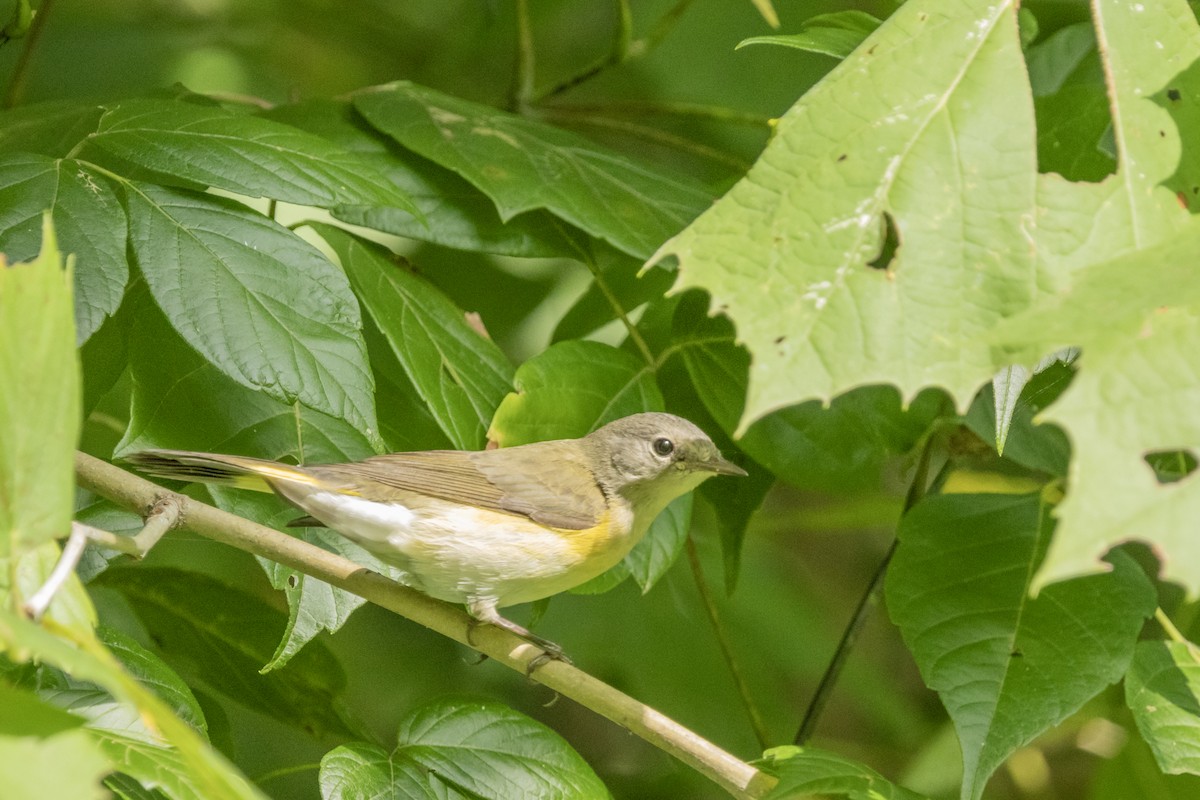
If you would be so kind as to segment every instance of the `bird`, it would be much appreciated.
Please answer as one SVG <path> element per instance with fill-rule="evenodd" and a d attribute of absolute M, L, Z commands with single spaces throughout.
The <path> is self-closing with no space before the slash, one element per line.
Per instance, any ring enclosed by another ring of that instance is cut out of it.
<path fill-rule="evenodd" d="M 476 624 L 491 623 L 541 648 L 545 657 L 566 660 L 561 647 L 499 614 L 500 608 L 539 600 L 580 585 L 620 563 L 669 503 L 715 475 L 746 476 L 745 470 L 723 457 L 709 436 L 690 421 L 668 413 L 646 412 L 619 418 L 582 437 L 476 451 L 436 450 L 383 454 L 355 462 L 296 466 L 252 457 L 153 448 L 129 454 L 125 459 L 147 474 L 162 478 L 204 482 L 274 493 L 308 515 L 292 524 L 327 526 L 398 570 L 397 580 L 430 597 L 463 605 Z"/>

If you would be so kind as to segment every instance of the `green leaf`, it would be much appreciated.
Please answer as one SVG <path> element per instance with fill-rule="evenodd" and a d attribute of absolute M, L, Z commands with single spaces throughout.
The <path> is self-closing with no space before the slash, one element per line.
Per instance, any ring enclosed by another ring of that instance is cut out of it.
<path fill-rule="evenodd" d="M 1026 52 L 1037 120 L 1039 171 L 1058 173 L 1069 180 L 1099 181 L 1114 172 L 1117 160 L 1101 144 L 1112 137 L 1112 123 L 1104 75 L 1093 27 L 1089 21 L 1063 27 Z"/>
<path fill-rule="evenodd" d="M 182 179 L 185 186 L 212 186 L 240 194 L 326 208 L 345 204 L 393 207 L 416 213 L 411 200 L 392 182 L 378 178 L 370 163 L 329 141 L 275 121 L 225 110 L 219 106 L 183 100 L 131 99 L 107 107 L 96 131 L 87 138 L 87 145 L 169 178 Z"/>
<path fill-rule="evenodd" d="M 882 467 L 893 456 L 911 451 L 941 411 L 944 402 L 934 393 L 923 394 L 906 409 L 891 387 L 864 387 L 837 398 L 825 409 L 817 400 L 777 411 L 753 423 L 738 440 L 738 447 L 783 480 L 806 487 L 843 491 L 846 487 L 878 485 Z M 725 432 L 733 434 L 742 415 L 751 363 L 750 355 L 735 343 L 733 327 L 726 318 L 705 315 L 703 295 L 693 292 L 682 297 L 674 317 L 672 347 L 678 350 L 702 402 Z"/>
<path fill-rule="evenodd" d="M 1021 395 L 1031 378 L 1060 362 L 1070 364 L 1078 355 L 1078 351 L 1072 348 L 1047 356 L 1030 369 L 1020 365 L 1012 365 L 1001 370 L 993 379 L 992 383 L 994 406 L 994 418 L 995 442 L 997 453 L 1002 455 L 1016 413 L 1020 404 Z"/>
<path fill-rule="evenodd" d="M 771 143 L 750 173 L 687 230 L 667 243 L 652 260 L 673 254 L 681 260 L 677 290 L 698 286 L 710 290 L 716 310 L 730 315 L 753 358 L 748 397 L 739 430 L 774 409 L 815 398 L 823 400 L 866 383 L 896 383 L 905 399 L 929 385 L 943 386 L 963 404 L 995 371 L 991 354 L 978 338 L 1003 316 L 1026 306 L 1033 297 L 1035 269 L 1023 221 L 1033 214 L 1036 172 L 1033 117 L 1026 88 L 1013 78 L 1024 73 L 1013 4 L 974 0 L 949 7 L 935 0 L 919 0 L 903 4 L 857 53 L 840 64 L 781 119 Z M 891 263 L 874 266 L 891 226 L 899 243 Z"/>
<path fill-rule="evenodd" d="M 368 798 L 393 797 L 405 800 L 456 800 L 464 795 L 485 800 L 572 798 L 587 800 L 611 797 L 585 761 L 552 730 L 494 701 L 472 701 L 452 698 L 434 701 L 414 710 L 400 723 L 398 747 L 390 754 L 375 745 L 354 742 L 331 751 L 322 759 L 320 781 L 323 800 L 364 800 Z"/>
<path fill-rule="evenodd" d="M 273 587 L 284 592 L 288 602 L 288 619 L 275 652 L 260 670 L 265 673 L 285 667 L 302 648 L 323 631 L 335 632 L 346 622 L 352 613 L 365 603 L 364 599 L 293 569 L 263 558 L 258 559 Z M 288 524 L 300 515 L 297 510 L 277 497 L 213 486 L 208 488 L 216 505 L 223 510 L 280 530 L 314 545 L 343 556 L 379 574 L 396 578 L 400 571 L 385 564 L 350 540 L 327 528 L 288 528 Z"/>
<path fill-rule="evenodd" d="M 794 34 L 751 37 L 740 42 L 735 49 L 754 44 L 774 44 L 831 56 L 839 59 L 846 58 L 872 33 L 881 25 L 881 20 L 863 11 L 848 10 L 816 15 L 805 20 Z"/>
<path fill-rule="evenodd" d="M 70 264 L 64 269 L 49 214 L 43 219 L 42 254 L 32 262 L 0 267 L 0 601 L 0 606 L 17 605 L 33 594 L 49 574 L 60 552 L 53 540 L 69 534 L 74 496 L 74 451 L 79 434 L 81 395 L 72 306 Z M 78 580 L 72 577 L 55 599 L 48 613 L 52 619 L 80 631 L 90 630 L 96 615 Z"/>
<path fill-rule="evenodd" d="M 94 132 L 103 112 L 101 107 L 72 100 L 30 104 L 0 111 L 0 152 L 26 151 L 54 158 L 66 157 L 88 134 Z"/>
<path fill-rule="evenodd" d="M 158 697 L 164 701 L 180 719 L 197 730 L 202 735 L 207 737 L 207 724 L 199 704 L 188 685 L 157 656 L 142 646 L 129 636 L 111 628 L 101 626 L 97 631 L 98 639 L 113 655 L 133 678 L 150 687 Z"/>
<path fill-rule="evenodd" d="M 1189 773 L 1200 775 L 1200 664 L 1195 645 L 1185 642 L 1143 641 L 1138 643 L 1125 683 L 1126 701 L 1133 714 L 1139 730 L 1152 751 L 1161 771 L 1172 774 Z"/>
<path fill-rule="evenodd" d="M 323 137 L 352 152 L 369 165 L 372 173 L 385 176 L 413 201 L 418 216 L 394 208 L 374 206 L 340 206 L 333 209 L 333 215 L 344 222 L 460 250 L 524 257 L 553 257 L 572 253 L 574 233 L 549 213 L 534 210 L 502 221 L 494 203 L 484 194 L 451 171 L 396 146 L 367 124 L 348 102 L 320 98 L 298 104 L 277 106 L 263 115 Z"/>
<path fill-rule="evenodd" d="M 123 773 L 113 773 L 105 779 L 104 786 L 112 792 L 115 800 L 174 800 L 157 789 L 147 789 L 136 779 Z"/>
<path fill-rule="evenodd" d="M 663 241 L 693 219 L 712 199 L 704 189 L 677 174 L 673 175 L 608 150 L 584 138 L 552 126 L 470 102 L 406 82 L 399 82 L 354 96 L 355 108 L 376 128 L 394 138 L 405 147 L 457 173 L 488 195 L 495 203 L 504 221 L 529 210 L 545 209 L 581 229 L 638 258 L 645 258 Z"/>
<path fill-rule="evenodd" d="M 388 342 L 368 314 L 364 322 L 364 336 L 376 382 L 376 399 L 381 433 L 388 451 L 397 452 L 432 449 L 452 449 L 453 446 L 412 383 Z"/>
<path fill-rule="evenodd" d="M 758 765 L 767 772 L 777 777 L 780 781 L 766 796 L 766 800 L 785 800 L 805 798 L 815 795 L 846 797 L 852 800 L 921 800 L 922 796 L 891 783 L 865 765 L 832 753 L 809 747 L 783 746 L 768 750 Z"/>
<path fill-rule="evenodd" d="M 487 800 L 519 797 L 534 800 L 541 798 L 608 798 L 609 794 L 603 784 L 587 764 L 562 738 L 545 726 L 495 701 L 482 700 L 440 699 L 416 709 L 400 722 L 397 748 L 392 755 L 393 760 L 405 759 L 415 763 L 467 794 Z"/>
<path fill-rule="evenodd" d="M 749 475 L 736 481 L 706 481 L 700 488 L 700 493 L 709 503 L 716 513 L 723 559 L 725 591 L 731 596 L 736 588 L 740 572 L 743 541 L 752 516 L 761 507 L 766 496 L 775 483 L 774 475 L 757 464 L 743 463 Z"/>
<path fill-rule="evenodd" d="M 356 742 L 333 749 L 321 759 L 320 786 L 322 800 L 368 800 L 384 797 L 400 800 L 445 800 L 462 797 L 459 793 L 441 783 L 435 775 L 426 771 L 417 763 L 404 759 L 393 760 L 386 751 L 375 745 Z"/>
<path fill-rule="evenodd" d="M 37 659 L 39 663 L 57 668 L 79 681 L 88 681 L 103 688 L 116 698 L 135 707 L 141 717 L 158 732 L 165 746 L 171 747 L 178 756 L 176 771 L 183 774 L 200 789 L 195 796 L 206 800 L 262 800 L 263 796 L 219 754 L 207 746 L 195 730 L 179 719 L 162 700 L 131 677 L 109 651 L 88 635 L 67 642 L 26 620 L 0 608 L 0 647 L 14 660 Z"/>
<path fill-rule="evenodd" d="M 693 493 L 688 493 L 672 501 L 654 521 L 645 535 L 623 560 L 622 564 L 644 594 L 648 592 L 676 561 L 685 544 L 691 526 L 693 502 Z"/>
<path fill-rule="evenodd" d="M 172 800 L 188 799 L 205 800 L 205 787 L 187 767 L 186 761 L 177 750 L 164 744 L 137 709 L 115 698 L 107 691 L 91 682 L 76 679 L 55 668 L 44 666 L 38 670 L 37 684 L 39 694 L 60 706 L 86 717 L 88 732 L 104 754 L 128 776 L 126 781 L 141 781 L 137 786 L 161 787 Z M 198 703 L 186 684 L 157 657 L 126 636 L 101 628 L 101 640 L 139 682 L 149 687 L 182 719 L 204 736 L 206 725 Z"/>
<path fill-rule="evenodd" d="M 149 448 L 170 448 L 247 454 L 262 458 L 309 463 L 352 461 L 376 454 L 369 440 L 347 423 L 296 404 L 289 406 L 235 383 L 180 340 L 148 298 L 142 303 L 135 300 L 136 320 L 131 336 L 132 407 L 130 424 L 115 453 L 123 454 Z M 300 648 L 323 630 L 336 631 L 363 601 L 357 596 L 269 560 L 259 559 L 273 586 L 285 592 L 290 616 L 278 649 L 266 668 L 282 667 Z M 220 508 L 280 530 L 300 513 L 275 497 L 211 489 Z M 290 534 L 362 562 L 364 551 L 328 531 L 289 529 Z M 365 564 L 385 575 L 389 571 L 371 557 Z M 204 404 L 196 405 L 195 397 L 209 398 Z"/>
<path fill-rule="evenodd" d="M 453 444 L 460 449 L 481 449 L 487 425 L 511 381 L 512 367 L 498 347 L 469 323 L 464 313 L 436 288 L 398 264 L 385 248 L 361 240 L 334 226 L 314 223 L 313 227 L 335 250 L 355 289 L 421 397 Z"/>
<path fill-rule="evenodd" d="M 46 737 L 81 726 L 84 722 L 83 718 L 67 712 L 56 706 L 45 702 L 31 691 L 11 686 L 7 683 L 0 681 L 0 736 L 9 737 Z"/>
<path fill-rule="evenodd" d="M 1055 175 L 1040 176 L 1038 201 L 1041 207 L 1034 231 L 1040 260 L 1053 269 L 1046 271 L 1046 284 L 1059 288 L 1080 269 L 1173 238 L 1190 217 L 1175 189 L 1170 187 L 1173 172 L 1194 172 L 1200 162 L 1200 155 L 1176 126 L 1181 109 L 1167 96 L 1200 97 L 1200 75 L 1187 68 L 1200 57 L 1200 29 L 1190 8 L 1183 0 L 1167 0 L 1149 5 L 1108 0 L 1096 6 L 1096 36 L 1106 42 L 1102 58 L 1103 72 L 1109 77 L 1108 98 L 1117 157 L 1123 168 L 1101 184 L 1072 184 Z M 1057 348 L 1047 347 L 1028 359 L 1029 364 Z"/>
<path fill-rule="evenodd" d="M 121 304 L 129 272 L 126 256 L 126 217 L 117 195 L 109 188 L 109 182 L 84 163 L 72 160 L 59 160 L 23 153 L 0 154 L 0 249 L 10 261 L 31 259 L 41 250 L 42 242 L 43 212 L 50 212 L 61 249 L 74 255 L 76 337 L 79 344 L 84 343 Z"/>
<path fill-rule="evenodd" d="M 732 191 L 651 259 L 675 254 L 681 260 L 677 288 L 708 288 L 716 310 L 730 315 L 753 358 L 748 398 L 739 430 L 772 410 L 814 398 L 826 400 L 860 384 L 895 383 L 907 399 L 928 385 L 946 387 L 961 409 L 1007 360 L 985 341 L 995 324 L 1061 289 L 1077 271 L 1118 253 L 1166 239 L 1187 219 L 1174 193 L 1161 185 L 1179 160 L 1179 137 L 1154 96 L 1200 53 L 1196 23 L 1183 0 L 1143 5 L 1106 0 L 1097 6 L 1112 86 L 1113 117 L 1125 170 L 1104 184 L 1077 184 L 1036 172 L 1035 127 L 1016 28 L 1015 1 L 972 0 L 949 7 L 935 0 L 906 2 L 868 41 L 786 114 L 758 164 Z M 1192 97 L 1194 80 L 1188 78 L 1176 91 Z M 879 263 L 889 237 L 898 247 Z"/>
<path fill-rule="evenodd" d="M 1036 495 L 946 495 L 926 499 L 904 517 L 900 530 L 900 544 L 890 568 L 886 588 L 888 607 L 918 665 L 926 684 L 938 692 L 958 732 L 964 760 L 963 800 L 979 798 L 990 775 L 1015 750 L 1067 717 L 1103 688 L 1121 677 L 1132 657 L 1137 634 L 1157 603 L 1151 584 L 1131 557 L 1114 553 L 1111 572 L 1045 588 L 1036 598 L 1029 598 L 1031 577 L 1044 552 L 1052 525 Z"/>
<path fill-rule="evenodd" d="M 632 354 L 597 342 L 573 340 L 555 344 L 518 367 L 513 382 L 515 390 L 504 398 L 494 416 L 488 437 L 503 447 L 547 440 L 580 437 L 609 422 L 634 413 L 663 410 L 663 399 L 655 381 L 654 370 Z"/>
<path fill-rule="evenodd" d="M 1103 74 L 1095 75 L 1092 70 L 1100 67 L 1099 61 L 1091 61 L 1097 54 L 1095 30 L 1089 21 L 1067 25 L 1059 29 L 1028 50 L 1026 57 L 1032 94 L 1037 98 L 1058 93 L 1070 81 L 1080 81 L 1084 74 L 1092 76 L 1091 80 L 1103 87 Z"/>
<path fill-rule="evenodd" d="M 128 183 L 126 197 L 130 215 L 132 247 L 152 296 L 180 335 L 209 361 L 238 382 L 289 404 L 297 400 L 310 408 L 347 421 L 374 441 L 377 437 L 372 380 L 361 335 L 361 314 L 345 275 L 316 250 L 287 229 L 225 198 Z"/>
<path fill-rule="evenodd" d="M 121 455 L 148 448 L 169 448 L 244 454 L 276 460 L 292 459 L 300 463 L 362 459 L 376 453 L 365 436 L 345 421 L 295 403 L 289 405 L 239 384 L 191 348 L 169 325 L 158 308 L 143 294 L 132 299 L 135 319 L 130 335 L 130 368 L 133 379 L 130 423 L 115 453 Z M 197 397 L 207 398 L 203 404 L 195 403 Z"/>
<path fill-rule="evenodd" d="M 1071 181 L 1100 181 L 1115 171 L 1117 163 L 1109 145 L 1113 132 L 1107 96 L 1103 83 L 1078 85 L 1072 82 L 1054 94 L 1035 98 L 1035 106 L 1038 122 L 1038 163 L 1040 172 L 1054 172 Z M 1100 61 L 1095 58 L 1097 71 Z"/>
<path fill-rule="evenodd" d="M 1038 414 L 1060 396 L 1074 376 L 1074 369 L 1059 362 L 1031 377 L 1014 405 L 1003 452 L 1003 458 L 1028 468 L 1056 476 L 1066 476 L 1070 457 L 1070 444 L 1063 432 L 1055 425 L 1041 424 Z M 983 442 L 994 442 L 997 438 L 997 402 L 994 395 L 994 385 L 984 387 L 963 419 L 964 424 Z"/>
<path fill-rule="evenodd" d="M 1054 580 L 1104 569 L 1099 559 L 1112 545 L 1135 538 L 1152 544 L 1162 563 L 1163 576 L 1182 584 L 1193 594 L 1200 588 L 1200 555 L 1192 522 L 1200 512 L 1200 484 L 1193 477 L 1162 485 L 1145 459 L 1147 453 L 1166 450 L 1196 450 L 1200 445 L 1200 419 L 1191 411 L 1200 401 L 1200 380 L 1192 364 L 1200 342 L 1200 291 L 1191 268 L 1194 249 L 1200 242 L 1200 221 L 1195 221 L 1169 241 L 1090 268 L 1058 302 L 1015 318 L 995 331 L 994 340 L 1019 350 L 1031 337 L 1027 324 L 1042 324 L 1044 341 L 1069 341 L 1083 348 L 1078 374 L 1059 400 L 1040 415 L 1040 420 L 1060 426 L 1070 438 L 1074 454 L 1068 474 L 1069 494 L 1058 510 L 1060 527 L 1035 585 L 1040 586 Z"/>
<path fill-rule="evenodd" d="M 129 601 L 169 662 L 191 683 L 196 679 L 250 708 L 316 735 L 348 735 L 352 732 L 339 712 L 338 698 L 345 684 L 345 676 L 333 656 L 320 643 L 311 643 L 293 658 L 287 668 L 260 675 L 259 669 L 272 659 L 287 616 L 254 596 L 200 574 L 165 568 L 111 568 L 96 579 L 95 584 L 119 590 Z"/>
<path fill-rule="evenodd" d="M 112 768 L 111 764 L 83 731 L 65 731 L 46 738 L 19 738 L 0 735 L 0 795 L 9 800 L 44 800 L 48 798 L 69 798 L 81 800 L 103 800 L 109 795 L 101 785 L 101 780 Z"/>

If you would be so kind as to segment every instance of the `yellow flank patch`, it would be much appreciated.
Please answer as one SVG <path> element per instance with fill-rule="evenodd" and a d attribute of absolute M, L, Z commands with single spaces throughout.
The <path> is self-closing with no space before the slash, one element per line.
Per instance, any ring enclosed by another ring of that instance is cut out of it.
<path fill-rule="evenodd" d="M 606 549 L 613 542 L 624 538 L 630 531 L 614 530 L 615 526 L 611 524 L 612 516 L 609 511 L 605 511 L 597 525 L 586 529 L 569 529 L 551 528 L 561 536 L 572 552 L 582 560 Z"/>

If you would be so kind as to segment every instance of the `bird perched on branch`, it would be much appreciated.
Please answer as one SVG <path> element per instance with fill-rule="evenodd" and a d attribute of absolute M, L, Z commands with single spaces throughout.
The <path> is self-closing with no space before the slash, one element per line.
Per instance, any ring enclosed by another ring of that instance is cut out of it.
<path fill-rule="evenodd" d="M 689 421 L 666 413 L 640 413 L 614 421 L 584 437 L 481 451 L 425 451 L 382 455 L 351 463 L 297 466 L 247 457 L 172 450 L 146 450 L 129 456 L 128 461 L 154 476 L 219 484 L 275 493 L 309 515 L 301 524 L 327 526 L 402 571 L 400 581 L 432 597 L 464 604 L 473 618 L 499 626 L 543 648 L 552 657 L 562 658 L 561 648 L 500 615 L 498 608 L 541 599 L 584 583 L 620 562 L 644 535 L 652 522 L 670 502 L 715 474 L 746 475 L 745 471 L 723 457 L 709 437 Z"/>

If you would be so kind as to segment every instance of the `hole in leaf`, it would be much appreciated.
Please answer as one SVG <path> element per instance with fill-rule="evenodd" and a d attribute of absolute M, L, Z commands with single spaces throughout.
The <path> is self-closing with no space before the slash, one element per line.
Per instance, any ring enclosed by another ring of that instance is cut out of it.
<path fill-rule="evenodd" d="M 867 263 L 872 269 L 889 270 L 894 259 L 899 243 L 898 231 L 894 219 L 891 214 L 885 211 L 883 215 L 883 242 L 878 256 L 873 260 Z"/>
<path fill-rule="evenodd" d="M 288 576 L 287 581 L 289 588 L 295 588 L 298 584 L 298 580 L 297 576 L 293 574 Z"/>
<path fill-rule="evenodd" d="M 1143 457 L 1146 462 L 1154 471 L 1156 478 L 1160 484 L 1167 484 L 1179 481 L 1191 474 L 1197 468 L 1197 457 L 1189 450 L 1175 450 L 1173 451 L 1156 451 L 1148 453 Z"/>

